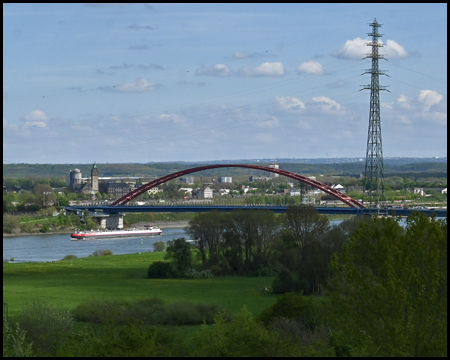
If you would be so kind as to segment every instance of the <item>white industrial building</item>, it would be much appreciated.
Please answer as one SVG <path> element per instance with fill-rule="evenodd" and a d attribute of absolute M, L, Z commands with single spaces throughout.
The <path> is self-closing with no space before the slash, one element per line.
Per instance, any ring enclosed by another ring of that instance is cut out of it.
<path fill-rule="evenodd" d="M 200 189 L 195 192 L 195 196 L 199 199 L 204 199 L 213 198 L 213 191 L 211 188 L 207 187 Z"/>
<path fill-rule="evenodd" d="M 221 183 L 232 183 L 232 177 L 219 177 L 218 182 Z"/>

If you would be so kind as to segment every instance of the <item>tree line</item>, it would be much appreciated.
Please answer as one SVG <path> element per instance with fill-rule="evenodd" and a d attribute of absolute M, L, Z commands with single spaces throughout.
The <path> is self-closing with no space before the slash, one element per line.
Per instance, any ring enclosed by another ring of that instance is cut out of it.
<path fill-rule="evenodd" d="M 185 229 L 186 234 L 192 239 L 194 245 L 181 238 L 168 242 L 166 258 L 169 262 L 157 262 L 149 265 L 149 277 L 187 277 L 196 274 L 200 277 L 219 276 L 275 276 L 271 289 L 276 293 L 301 292 L 305 294 L 319 294 L 326 285 L 329 275 L 329 264 L 334 253 L 340 252 L 350 233 L 362 222 L 371 222 L 371 217 L 364 217 L 347 220 L 336 226 L 331 226 L 328 218 L 320 213 L 312 206 L 302 205 L 289 207 L 286 214 L 276 214 L 268 210 L 238 210 L 227 213 L 214 211 L 198 214 L 189 222 L 190 226 Z"/>

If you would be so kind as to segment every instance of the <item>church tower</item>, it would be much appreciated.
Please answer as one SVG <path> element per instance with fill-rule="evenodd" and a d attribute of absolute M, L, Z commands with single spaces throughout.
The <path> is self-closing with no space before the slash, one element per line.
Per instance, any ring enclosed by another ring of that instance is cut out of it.
<path fill-rule="evenodd" d="M 98 173 L 98 169 L 95 163 L 94 164 L 91 171 L 91 186 L 92 190 L 94 193 L 98 193 L 99 191 L 99 186 Z"/>

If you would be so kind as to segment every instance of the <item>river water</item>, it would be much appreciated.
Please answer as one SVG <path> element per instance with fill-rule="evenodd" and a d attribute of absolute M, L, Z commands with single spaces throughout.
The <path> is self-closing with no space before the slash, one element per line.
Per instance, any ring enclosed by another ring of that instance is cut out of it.
<path fill-rule="evenodd" d="M 13 258 L 15 262 L 40 262 L 61 260 L 65 255 L 75 255 L 78 257 L 85 257 L 97 250 L 110 249 L 114 255 L 153 251 L 153 243 L 157 241 L 162 241 L 166 242 L 181 237 L 188 238 L 182 227 L 163 229 L 163 234 L 159 236 L 130 238 L 103 239 L 84 241 L 72 241 L 69 234 L 51 234 L 3 237 L 3 259 L 9 261 Z"/>

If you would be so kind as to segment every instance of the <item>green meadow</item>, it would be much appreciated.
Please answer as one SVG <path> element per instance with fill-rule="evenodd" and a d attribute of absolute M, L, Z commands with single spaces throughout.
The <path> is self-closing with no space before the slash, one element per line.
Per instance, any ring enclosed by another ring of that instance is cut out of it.
<path fill-rule="evenodd" d="M 218 305 L 231 313 L 237 313 L 245 304 L 253 315 L 258 315 L 264 308 L 273 304 L 277 296 L 263 289 L 271 286 L 274 277 L 222 277 L 207 279 L 147 279 L 147 270 L 151 262 L 163 260 L 165 252 L 147 252 L 149 253 L 123 255 L 95 256 L 70 260 L 63 260 L 51 263 L 3 263 L 3 302 L 8 304 L 9 316 L 17 315 L 25 304 L 34 299 L 40 300 L 72 310 L 80 304 L 92 300 L 124 300 L 132 302 L 140 299 L 159 298 L 167 303 L 178 301 L 188 301 L 193 303 L 212 304 Z"/>

